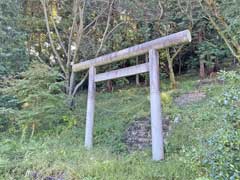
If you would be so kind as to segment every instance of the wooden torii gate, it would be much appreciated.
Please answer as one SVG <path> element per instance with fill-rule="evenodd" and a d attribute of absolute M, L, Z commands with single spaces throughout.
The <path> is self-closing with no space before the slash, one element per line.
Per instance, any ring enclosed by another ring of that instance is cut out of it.
<path fill-rule="evenodd" d="M 189 30 L 185 30 L 180 32 L 163 37 L 147 42 L 137 45 L 115 52 L 73 65 L 73 71 L 78 72 L 84 70 L 89 69 L 88 91 L 87 106 L 86 124 L 85 141 L 85 147 L 88 149 L 92 148 L 93 144 L 93 135 L 94 117 L 95 105 L 96 83 L 102 81 L 139 74 L 142 73 L 149 72 L 150 78 L 150 91 L 151 121 L 152 145 L 152 160 L 160 160 L 164 159 L 163 139 L 162 118 L 160 93 L 159 76 L 159 55 L 158 50 L 161 49 L 166 48 L 177 45 L 184 44 L 191 42 L 191 34 Z M 96 67 L 127 59 L 132 57 L 141 55 L 149 52 L 149 62 L 142 64 L 108 72 L 96 74 Z"/>

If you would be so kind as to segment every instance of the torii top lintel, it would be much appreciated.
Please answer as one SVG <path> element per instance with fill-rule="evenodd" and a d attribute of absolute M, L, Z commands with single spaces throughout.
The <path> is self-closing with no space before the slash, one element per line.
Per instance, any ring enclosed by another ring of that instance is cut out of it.
<path fill-rule="evenodd" d="M 73 71 L 75 72 L 82 71 L 88 69 L 93 66 L 95 67 L 108 64 L 119 61 L 127 59 L 132 57 L 141 55 L 146 53 L 151 49 L 155 49 L 157 50 L 166 48 L 177 45 L 190 43 L 192 39 L 191 34 L 189 30 L 186 30 L 166 36 L 150 41 L 130 47 L 122 50 L 105 55 L 89 60 L 76 64 L 73 65 Z"/>

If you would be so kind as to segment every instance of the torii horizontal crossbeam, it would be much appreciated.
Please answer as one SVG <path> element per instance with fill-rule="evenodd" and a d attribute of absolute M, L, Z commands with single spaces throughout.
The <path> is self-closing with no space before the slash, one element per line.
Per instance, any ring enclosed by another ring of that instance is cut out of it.
<path fill-rule="evenodd" d="M 96 74 L 95 78 L 95 82 L 99 82 L 108 80 L 115 79 L 119 78 L 126 77 L 147 72 L 149 71 L 149 63 L 146 63 L 142 64 L 125 68 L 117 70 L 115 70 L 108 72 L 97 74 Z"/>

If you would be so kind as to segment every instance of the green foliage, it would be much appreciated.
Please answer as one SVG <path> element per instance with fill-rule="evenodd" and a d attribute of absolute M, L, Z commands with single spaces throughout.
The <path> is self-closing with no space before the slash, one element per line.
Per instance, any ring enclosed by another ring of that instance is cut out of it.
<path fill-rule="evenodd" d="M 27 179 L 35 175 L 39 178 L 43 179 L 47 177 L 62 178 L 71 180 L 72 179 L 124 179 L 138 179 L 142 180 L 147 179 L 183 179 L 193 179 L 196 175 L 194 171 L 192 171 L 188 164 L 181 161 L 176 161 L 171 158 L 166 159 L 164 163 L 159 163 L 151 161 L 150 156 L 150 151 L 142 152 L 138 152 L 122 156 L 113 154 L 106 148 L 99 148 L 95 147 L 93 151 L 86 151 L 83 147 L 83 143 L 79 135 L 79 130 L 65 131 L 60 134 L 39 139 L 33 139 L 27 143 L 20 143 L 9 139 L 0 143 L 1 146 L 0 151 L 0 178 L 7 179 Z"/>
<path fill-rule="evenodd" d="M 162 105 L 163 107 L 170 106 L 172 102 L 172 98 L 170 94 L 165 92 L 163 92 L 161 93 L 161 97 Z"/>
<path fill-rule="evenodd" d="M 49 120 L 59 124 L 63 123 L 65 128 L 61 128 L 61 132 L 57 129 L 53 130 L 51 134 L 47 134 L 35 136 L 29 141 L 18 141 L 19 137 L 11 138 L 2 138 L 0 142 L 0 177 L 4 179 L 27 179 L 35 174 L 38 178 L 55 177 L 69 179 L 162 179 L 205 179 L 239 179 L 239 128 L 234 125 L 236 121 L 232 121 L 235 115 L 231 113 L 233 109 L 233 105 L 237 105 L 238 99 L 228 100 L 229 104 L 224 104 L 224 99 L 230 99 L 226 92 L 230 92 L 232 88 L 239 88 L 237 83 L 233 83 L 237 78 L 237 73 L 229 72 L 230 73 L 222 72 L 220 77 L 225 79 L 225 86 L 207 86 L 200 90 L 207 92 L 208 98 L 198 103 L 190 104 L 185 107 L 179 107 L 172 104 L 163 108 L 164 114 L 169 116 L 171 119 L 180 118 L 178 125 L 171 121 L 172 130 L 165 140 L 165 153 L 166 159 L 159 163 L 151 161 L 151 156 L 150 149 L 140 152 L 136 152 L 129 154 L 126 151 L 126 146 L 123 141 L 124 133 L 129 123 L 140 117 L 144 117 L 149 116 L 149 104 L 148 100 L 149 90 L 145 88 L 132 88 L 125 90 L 118 90 L 111 93 L 97 93 L 94 136 L 94 149 L 90 151 L 83 150 L 84 130 L 84 123 L 86 107 L 86 94 L 82 95 L 76 99 L 76 110 L 71 112 L 72 116 L 67 113 L 67 110 L 63 113 L 54 108 L 56 120 L 61 117 L 62 121 L 54 121 L 52 116 Z M 194 89 L 194 80 L 185 78 L 182 84 L 182 88 L 186 88 L 188 91 Z M 41 78 L 33 78 L 35 83 L 41 79 L 43 66 L 41 66 L 41 72 L 36 66 L 34 72 L 38 71 Z M 54 72 L 46 70 L 44 74 L 51 77 Z M 40 86 L 48 92 L 49 86 L 45 84 Z M 45 121 L 45 116 L 39 116 L 40 122 Z M 80 122 L 78 128 L 75 127 L 76 123 L 76 119 Z M 46 105 L 40 101 L 41 107 Z M 229 80 L 228 76 L 232 77 L 233 81 Z M 177 97 L 177 91 L 172 93 Z M 64 102 L 62 98 L 57 103 Z M 79 117 L 73 116 L 77 112 Z M 56 82 L 54 77 L 52 83 Z M 32 110 L 36 113 L 36 108 Z M 38 130 L 43 132 L 43 128 Z M 181 90 L 185 93 L 185 89 Z"/>
<path fill-rule="evenodd" d="M 8 130 L 11 126 L 11 119 L 14 115 L 15 111 L 19 109 L 20 105 L 20 104 L 19 100 L 15 97 L 8 95 L 4 95 L 0 93 L 0 131 L 4 132 L 4 131 Z"/>
<path fill-rule="evenodd" d="M 211 67 L 213 63 L 217 60 L 224 60 L 228 53 L 228 51 L 225 45 L 223 44 L 219 45 L 220 42 L 214 42 L 208 41 L 206 40 L 198 45 L 196 52 L 200 59 L 204 60 L 205 64 L 209 67 Z M 212 39 L 212 41 L 217 41 L 214 39 Z"/>
<path fill-rule="evenodd" d="M 19 100 L 15 97 L 13 96 L 0 94 L 1 95 L 0 98 L 0 107 L 10 108 L 17 109 L 18 109 L 20 104 Z"/>
<path fill-rule="evenodd" d="M 19 23 L 22 18 L 21 11 L 21 1 L 17 2 L 13 0 L 1 0 L 0 5 L 0 76 L 12 74 L 14 74 L 17 72 L 23 71 L 25 69 L 28 62 L 27 57 L 25 44 L 26 38 L 26 33 L 20 29 L 19 25 L 21 24 Z"/>
<path fill-rule="evenodd" d="M 239 130 L 235 130 L 234 128 L 228 127 L 228 125 L 227 125 L 216 131 L 212 137 L 207 140 L 206 144 L 205 155 L 204 153 L 203 163 L 208 169 L 210 177 L 214 178 L 215 179 L 229 179 L 233 180 L 238 179 L 240 178 L 240 157 L 239 159 L 240 151 L 240 134 Z"/>
<path fill-rule="evenodd" d="M 214 98 L 213 103 L 215 107 L 221 107 L 220 111 L 224 112 L 223 116 L 218 118 L 219 120 L 219 128 L 203 143 L 205 147 L 201 150 L 202 152 L 203 159 L 202 161 L 203 165 L 207 167 L 210 177 L 217 179 L 239 179 L 240 177 L 240 142 L 240 114 L 239 110 L 240 104 L 240 87 L 239 89 L 240 75 L 233 71 L 228 72 L 222 71 L 219 74 L 219 78 L 226 83 L 222 91 L 218 96 Z"/>
<path fill-rule="evenodd" d="M 59 125 L 69 124 L 70 120 L 66 121 L 67 117 L 71 119 L 70 111 L 67 103 L 67 99 L 66 95 L 62 92 L 63 86 L 62 81 L 58 80 L 59 77 L 57 72 L 53 70 L 49 69 L 49 67 L 45 65 L 37 63 L 33 63 L 29 69 L 25 72 L 21 74 L 21 79 L 17 79 L 10 81 L 10 87 L 1 90 L 6 94 L 17 97 L 21 103 L 21 106 L 19 110 L 17 109 L 12 118 L 15 124 L 16 131 L 21 130 L 25 136 L 30 130 L 32 134 L 37 131 L 51 130 L 55 128 Z M 9 110 L 14 109 L 11 105 L 10 107 L 6 104 L 3 106 Z M 13 99 L 9 103 L 17 103 Z"/>
<path fill-rule="evenodd" d="M 240 4 L 240 2 L 239 1 L 231 0 L 221 0 L 217 2 L 221 13 L 229 25 L 226 29 L 226 33 L 227 31 L 231 36 L 231 37 L 234 41 L 239 42 L 240 40 L 239 33 L 240 35 L 240 24 L 239 20 L 237 20 L 240 16 L 240 12 L 238 8 L 238 7 Z"/>
<path fill-rule="evenodd" d="M 96 111 L 95 126 L 96 128 L 94 133 L 95 137 L 95 143 L 100 146 L 111 147 L 110 149 L 115 152 L 126 152 L 126 146 L 123 141 L 124 137 L 123 134 L 128 124 L 132 122 L 133 120 L 138 118 L 143 117 L 149 116 L 149 110 L 148 89 L 144 88 L 140 90 L 137 88 L 132 88 L 128 90 L 119 90 L 115 92 L 111 93 L 106 93 L 102 94 L 102 93 L 97 94 L 96 103 Z M 116 119 L 122 119 L 119 121 Z"/>
<path fill-rule="evenodd" d="M 236 84 L 240 82 L 240 76 L 238 72 L 234 71 L 221 71 L 218 73 L 219 77 L 218 78 L 223 81 L 227 81 L 225 82 L 232 84 L 230 85 L 236 86 Z"/>
<path fill-rule="evenodd" d="M 0 179 L 30 179 L 36 177 L 40 179 L 60 178 L 69 179 L 188 179 L 204 180 L 211 179 L 239 179 L 240 125 L 240 91 L 239 87 L 240 79 L 239 73 L 233 71 L 229 72 L 223 71 L 219 73 L 219 80 L 224 81 L 223 86 L 219 85 L 211 86 L 199 89 L 207 94 L 208 98 L 200 102 L 181 107 L 175 106 L 173 98 L 181 93 L 195 90 L 196 79 L 179 77 L 180 85 L 178 91 L 168 92 L 168 83 L 162 82 L 161 86 L 164 92 L 161 94 L 164 114 L 171 119 L 171 131 L 165 139 L 165 160 L 159 163 L 150 161 L 151 156 L 150 149 L 140 152 L 128 154 L 124 138 L 124 133 L 129 124 L 141 117 L 149 117 L 149 88 L 131 88 L 124 90 L 118 89 L 111 93 L 97 93 L 96 104 L 94 138 L 94 150 L 90 151 L 83 150 L 83 145 L 86 109 L 86 93 L 76 98 L 76 109 L 70 110 L 67 103 L 68 98 L 62 91 L 64 84 L 58 72 L 43 64 L 33 63 L 28 70 L 15 79 L 10 81 L 10 86 L 0 91 Z M 174 68 L 181 66 L 186 71 L 198 68 L 199 60 L 203 60 L 210 65 L 215 60 L 231 59 L 223 42 L 203 15 L 204 14 L 196 1 L 162 1 L 163 15 L 160 19 L 161 7 L 158 0 L 142 1 L 125 1 L 115 1 L 108 32 L 101 53 L 106 53 L 114 51 L 188 28 L 192 29 L 193 41 L 191 46 L 184 48 L 176 58 L 185 62 L 175 61 Z M 40 3 L 36 1 L 26 0 L 25 14 L 30 18 L 23 24 L 19 23 L 22 16 L 21 1 L 1 0 L 0 5 L 0 75 L 14 74 L 25 69 L 27 62 L 25 43 L 42 55 L 44 61 L 48 62 L 52 52 L 50 48 L 43 46 L 47 41 Z M 81 44 L 79 55 L 79 59 L 88 59 L 94 57 L 106 27 L 107 11 L 103 11 L 105 2 L 86 1 L 85 25 L 92 22 L 101 12 L 101 17 L 86 29 Z M 229 26 L 224 33 L 228 34 L 235 42 L 239 42 L 239 7 L 233 1 L 219 0 L 217 6 Z M 59 5 L 59 12 L 60 17 L 57 27 L 63 42 L 68 42 L 69 28 L 71 24 L 72 1 L 64 0 Z M 133 59 L 127 62 L 117 63 L 108 67 L 104 67 L 99 71 L 119 68 L 135 64 L 137 60 Z M 162 72 L 168 72 L 165 59 L 166 55 L 161 52 L 161 64 Z M 131 83 L 132 79 L 121 79 L 115 81 L 118 86 L 123 86 Z M 29 40 L 26 42 L 26 35 L 22 28 L 29 32 Z M 65 56 L 61 49 L 57 49 L 61 57 Z M 53 33 L 53 38 L 57 47 L 57 37 Z M 145 62 L 144 58 L 139 58 L 139 63 Z M 171 48 L 169 52 L 174 53 L 177 49 Z M 179 122 L 175 123 L 176 118 Z"/>

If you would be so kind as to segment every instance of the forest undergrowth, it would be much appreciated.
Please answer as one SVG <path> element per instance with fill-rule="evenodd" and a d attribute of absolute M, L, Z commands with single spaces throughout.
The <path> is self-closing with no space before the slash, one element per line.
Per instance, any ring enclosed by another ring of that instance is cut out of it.
<path fill-rule="evenodd" d="M 171 131 L 165 139 L 165 161 L 155 162 L 151 161 L 151 149 L 147 148 L 143 151 L 137 151 L 129 153 L 123 139 L 123 135 L 129 124 L 136 119 L 143 117 L 149 117 L 149 89 L 145 87 L 133 87 L 126 89 L 117 89 L 112 92 L 98 92 L 96 98 L 96 104 L 94 138 L 94 147 L 91 151 L 84 150 L 84 129 L 86 96 L 85 92 L 76 97 L 76 102 L 74 110 L 70 110 L 64 102 L 66 100 L 60 90 L 61 85 L 56 78 L 56 74 L 42 70 L 34 71 L 34 65 L 30 70 L 24 73 L 22 79 L 14 81 L 15 86 L 10 86 L 1 92 L 6 94 L 0 97 L 5 106 L 0 103 L 0 115 L 1 121 L 0 146 L 0 179 L 59 179 L 63 180 L 70 179 L 96 180 L 105 179 L 128 179 L 132 180 L 147 179 L 199 179 L 240 179 L 240 136 L 239 132 L 240 122 L 240 114 L 238 110 L 240 105 L 240 75 L 237 71 L 220 72 L 218 78 L 222 83 L 214 82 L 205 86 L 198 87 L 196 79 L 189 76 L 183 76 L 178 78 L 180 86 L 177 90 L 169 91 L 169 85 L 163 81 L 162 86 L 163 113 L 171 119 Z M 202 100 L 179 106 L 175 102 L 175 98 L 190 92 L 200 92 L 206 95 Z M 35 83 L 35 87 L 27 91 L 27 87 Z"/>

